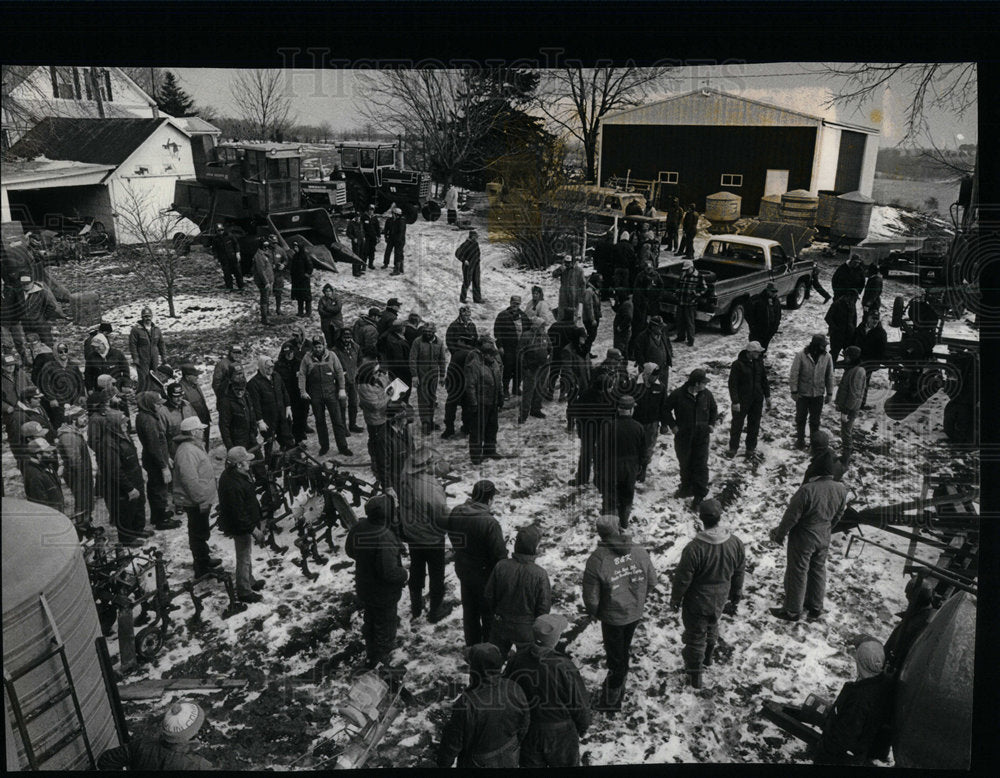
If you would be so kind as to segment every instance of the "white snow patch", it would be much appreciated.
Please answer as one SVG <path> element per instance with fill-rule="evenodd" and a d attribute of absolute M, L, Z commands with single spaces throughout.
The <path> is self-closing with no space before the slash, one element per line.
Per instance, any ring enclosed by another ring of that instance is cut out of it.
<path fill-rule="evenodd" d="M 164 333 L 176 335 L 185 332 L 205 331 L 225 328 L 231 325 L 233 321 L 250 313 L 252 308 L 251 295 L 227 298 L 221 296 L 184 294 L 177 294 L 174 299 L 177 318 L 170 318 L 166 297 L 129 303 L 109 310 L 103 314 L 103 320 L 112 324 L 116 330 L 128 331 L 139 320 L 142 308 L 148 306 L 152 309 L 155 321 Z"/>

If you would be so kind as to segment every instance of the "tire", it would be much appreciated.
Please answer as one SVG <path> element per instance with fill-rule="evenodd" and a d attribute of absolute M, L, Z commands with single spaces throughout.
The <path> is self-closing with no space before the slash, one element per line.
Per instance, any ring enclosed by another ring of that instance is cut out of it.
<path fill-rule="evenodd" d="M 190 253 L 190 250 L 192 241 L 186 234 L 178 232 L 173 236 L 172 241 L 174 250 L 180 255 L 186 255 Z"/>
<path fill-rule="evenodd" d="M 346 499 L 340 494 L 336 492 L 327 492 L 327 509 L 335 512 L 340 525 L 344 529 L 348 531 L 358 524 L 358 519 L 353 509 Z"/>
<path fill-rule="evenodd" d="M 162 648 L 163 644 L 163 637 L 159 626 L 148 626 L 139 632 L 135 639 L 135 646 L 137 655 L 147 660 L 152 660 L 159 652 Z"/>
<path fill-rule="evenodd" d="M 416 204 L 409 203 L 402 206 L 403 214 L 406 220 L 407 224 L 414 224 L 417 220 L 420 214 L 420 210 Z"/>
<path fill-rule="evenodd" d="M 440 205 L 433 201 L 428 201 L 421 210 L 423 218 L 427 221 L 433 222 L 439 220 L 442 212 Z"/>
<path fill-rule="evenodd" d="M 745 306 L 746 304 L 744 300 L 735 301 L 720 321 L 721 327 L 723 334 L 730 335 L 737 333 L 743 326 L 745 319 Z"/>
<path fill-rule="evenodd" d="M 799 309 L 808 295 L 809 287 L 809 281 L 803 278 L 798 281 L 795 286 L 786 299 L 786 307 L 791 310 Z"/>
<path fill-rule="evenodd" d="M 347 201 L 354 203 L 355 207 L 358 212 L 362 212 L 366 210 L 371 200 L 370 191 L 366 183 L 360 178 L 355 177 L 348 180 L 347 185 Z"/>

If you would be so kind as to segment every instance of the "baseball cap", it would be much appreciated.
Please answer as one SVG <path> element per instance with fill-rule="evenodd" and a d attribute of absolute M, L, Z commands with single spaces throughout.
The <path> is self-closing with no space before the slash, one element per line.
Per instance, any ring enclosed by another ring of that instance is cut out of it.
<path fill-rule="evenodd" d="M 208 427 L 196 416 L 190 416 L 182 420 L 179 428 L 181 432 L 192 432 L 202 430 Z"/>
<path fill-rule="evenodd" d="M 2 358 L 2 364 L 7 365 L 16 364 L 16 361 L 13 355 L 8 354 L 4 354 Z"/>
<path fill-rule="evenodd" d="M 183 376 L 195 376 L 200 375 L 202 371 L 192 363 L 185 363 L 180 365 L 180 369 Z"/>
<path fill-rule="evenodd" d="M 535 644 L 541 646 L 552 648 L 556 645 L 561 635 L 568 625 L 568 620 L 564 617 L 558 614 L 551 613 L 542 615 L 535 619 L 532 629 Z"/>
<path fill-rule="evenodd" d="M 606 353 L 606 358 L 611 359 L 622 359 L 623 357 L 622 353 L 619 349 L 615 348 L 609 348 Z"/>
<path fill-rule="evenodd" d="M 757 341 L 750 341 L 746 347 L 746 350 L 752 352 L 763 352 L 764 350 L 763 346 Z"/>
<path fill-rule="evenodd" d="M 620 397 L 617 403 L 617 408 L 620 410 L 632 410 L 635 406 L 635 399 L 630 395 L 625 395 Z"/>
<path fill-rule="evenodd" d="M 246 448 L 242 446 L 234 446 L 227 451 L 226 460 L 229 463 L 239 463 L 253 460 L 254 456 L 248 452 Z"/>
<path fill-rule="evenodd" d="M 619 534 L 621 531 L 620 521 L 616 514 L 603 514 L 597 519 L 596 528 L 600 537 L 605 538 L 610 536 Z"/>
<path fill-rule="evenodd" d="M 201 707 L 190 701 L 185 700 L 176 702 L 169 708 L 163 719 L 161 736 L 167 743 L 183 743 L 192 739 L 197 733 L 205 721 L 205 715 Z"/>
<path fill-rule="evenodd" d="M 64 416 L 67 420 L 71 420 L 84 413 L 84 408 L 76 405 L 66 405 L 64 412 Z"/>
<path fill-rule="evenodd" d="M 689 375 L 688 382 L 691 384 L 708 381 L 708 377 L 706 371 L 701 368 L 695 368 Z"/>
<path fill-rule="evenodd" d="M 45 433 L 45 429 L 38 421 L 27 421 L 22 424 L 20 428 L 20 433 L 23 438 L 31 438 L 44 437 Z"/>
<path fill-rule="evenodd" d="M 19 400 L 29 400 L 41 396 L 40 390 L 33 386 L 27 386 L 19 394 Z"/>
<path fill-rule="evenodd" d="M 519 304 L 523 301 L 520 295 L 512 295 L 510 298 L 510 303 L 512 304 L 516 303 Z"/>
<path fill-rule="evenodd" d="M 27 445 L 27 450 L 29 454 L 35 454 L 53 450 L 55 448 L 43 437 L 38 437 L 32 439 Z"/>
<path fill-rule="evenodd" d="M 393 308 L 397 310 L 401 307 L 401 302 L 396 298 L 391 298 L 387 301 L 386 306 L 388 308 Z"/>
<path fill-rule="evenodd" d="M 720 518 L 722 514 L 722 508 L 720 503 L 715 499 L 708 499 L 702 501 L 699 506 L 699 516 L 702 518 L 708 517 L 713 518 Z"/>

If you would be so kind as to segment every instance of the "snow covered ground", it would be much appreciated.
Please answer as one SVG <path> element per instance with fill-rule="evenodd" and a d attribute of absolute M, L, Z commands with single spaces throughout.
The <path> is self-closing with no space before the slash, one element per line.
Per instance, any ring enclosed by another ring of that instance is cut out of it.
<path fill-rule="evenodd" d="M 706 688 L 696 693 L 683 685 L 679 617 L 666 606 L 670 573 L 695 529 L 694 514 L 673 496 L 679 474 L 670 436 L 662 436 L 646 482 L 636 494 L 633 534 L 650 552 L 661 579 L 633 644 L 633 661 L 622 714 L 612 718 L 598 715 L 581 744 L 584 764 L 604 765 L 651 762 L 802 762 L 805 747 L 760 718 L 758 712 L 765 698 L 800 703 L 810 691 L 832 696 L 855 672 L 846 648 L 850 636 L 861 631 L 887 638 L 904 603 L 903 560 L 868 545 L 845 558 L 846 536 L 836 535 L 830 556 L 826 615 L 816 623 L 790 624 L 772 619 L 766 608 L 780 602 L 785 551 L 766 540 L 803 476 L 808 454 L 792 450 L 793 406 L 786 388 L 790 362 L 815 331 L 824 331 L 825 307 L 815 295 L 799 311 L 784 311 L 781 329 L 769 350 L 774 408 L 762 421 L 762 465 L 722 458 L 728 434 L 727 370 L 746 340 L 745 331 L 728 338 L 715 326 L 700 325 L 695 349 L 676 344 L 671 388 L 696 367 L 705 367 L 724 418 L 716 428 L 710 460 L 711 492 L 726 501 L 725 521 L 747 545 L 748 565 L 744 598 L 736 617 L 724 617 L 718 663 L 707 673 Z M 342 552 L 343 532 L 338 534 L 316 581 L 308 581 L 294 563 L 294 546 L 282 557 L 262 548 L 254 551 L 255 574 L 266 581 L 263 601 L 225 620 L 219 617 L 226 603 L 221 587 L 206 599 L 204 624 L 189 624 L 192 602 L 181 595 L 163 654 L 125 679 L 218 675 L 250 679 L 247 689 L 198 695 L 208 707 L 206 756 L 229 769 L 309 767 L 312 758 L 296 761 L 325 729 L 359 659 L 361 615 L 354 601 L 352 563 Z M 580 590 L 584 565 L 595 544 L 600 499 L 592 485 L 576 491 L 565 484 L 575 471 L 578 440 L 565 432 L 564 405 L 547 403 L 547 417 L 518 427 L 514 406 L 501 412 L 499 450 L 513 457 L 472 467 L 465 438 L 430 441 L 455 467 L 461 481 L 448 489 L 452 506 L 466 499 L 476 479 L 491 478 L 498 488 L 496 514 L 511 548 L 518 527 L 535 523 L 543 532 L 539 562 L 551 575 L 556 610 L 575 622 L 583 615 Z M 856 463 L 845 479 L 857 508 L 918 497 L 924 472 L 975 480 L 977 454 L 951 448 L 941 430 L 942 394 L 900 423 L 888 419 L 880 409 L 889 392 L 885 372 L 873 375 L 869 410 L 857 423 Z M 408 593 L 402 594 L 397 661 L 407 667 L 406 686 L 417 698 L 395 722 L 368 766 L 410 767 L 427 763 L 452 699 L 465 682 L 460 607 L 436 626 L 409 617 Z M 327 281 L 345 293 L 344 315 L 349 323 L 372 303 L 399 297 L 404 317 L 412 309 L 438 324 L 439 334 L 457 316 L 460 269 L 453 252 L 466 234 L 441 222 L 420 221 L 408 227 L 405 276 L 392 276 L 380 267 L 355 280 L 343 264 L 338 275 L 319 270 L 313 277 L 316 294 Z M 178 305 L 183 319 L 165 330 L 169 350 L 190 348 L 185 335 L 218 325 L 215 353 L 204 352 L 206 397 L 212 363 L 229 338 L 271 352 L 297 319 L 290 318 L 268 332 L 255 325 L 255 294 L 234 297 L 203 291 Z M 479 332 L 491 332 L 494 319 L 513 293 L 529 299 L 531 285 L 539 284 L 554 304 L 559 286 L 549 271 L 524 271 L 507 262 L 503 243 L 488 243 L 485 220 L 472 217 L 482 239 L 484 304 L 471 306 Z M 591 690 L 599 686 L 605 671 L 599 626 L 589 626 L 569 648 Z M 170 579 L 175 587 L 192 574 L 185 529 L 158 533 L 150 542 L 171 559 Z M 125 704 L 139 731 L 156 724 L 166 700 Z M 235 568 L 232 542 L 217 534 L 211 544 L 227 570 Z M 602 358 L 610 343 L 611 309 L 606 305 L 595 352 Z M 121 327 L 137 318 L 144 298 L 113 309 Z M 895 276 L 886 281 L 885 301 L 914 289 Z M 809 253 L 821 264 L 825 286 L 839 259 L 823 258 L 818 244 Z M 865 527 L 866 537 L 902 550 L 902 539 Z M 351 437 L 354 465 L 366 462 L 364 434 Z M 457 601 L 459 587 L 449 564 L 447 576 L 449 599 Z M 823 426 L 840 436 L 828 406 Z M 5 476 L 15 472 L 5 446 Z M 277 542 L 291 546 L 293 535 L 285 530 Z"/>

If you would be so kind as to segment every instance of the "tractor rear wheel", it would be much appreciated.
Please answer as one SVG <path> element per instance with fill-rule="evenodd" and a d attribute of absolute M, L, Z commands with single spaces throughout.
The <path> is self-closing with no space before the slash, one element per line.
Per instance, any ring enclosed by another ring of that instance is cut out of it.
<path fill-rule="evenodd" d="M 351 178 L 347 184 L 347 200 L 354 204 L 356 210 L 360 213 L 367 210 L 370 200 L 370 195 L 369 188 L 363 180 L 356 178 Z"/>
<path fill-rule="evenodd" d="M 407 224 L 415 224 L 420 213 L 420 210 L 416 204 L 412 203 L 408 203 L 402 206 L 403 214 L 406 220 Z"/>
<path fill-rule="evenodd" d="M 421 210 L 424 220 L 432 222 L 437 221 L 441 215 L 441 206 L 434 201 L 428 200 Z"/>

